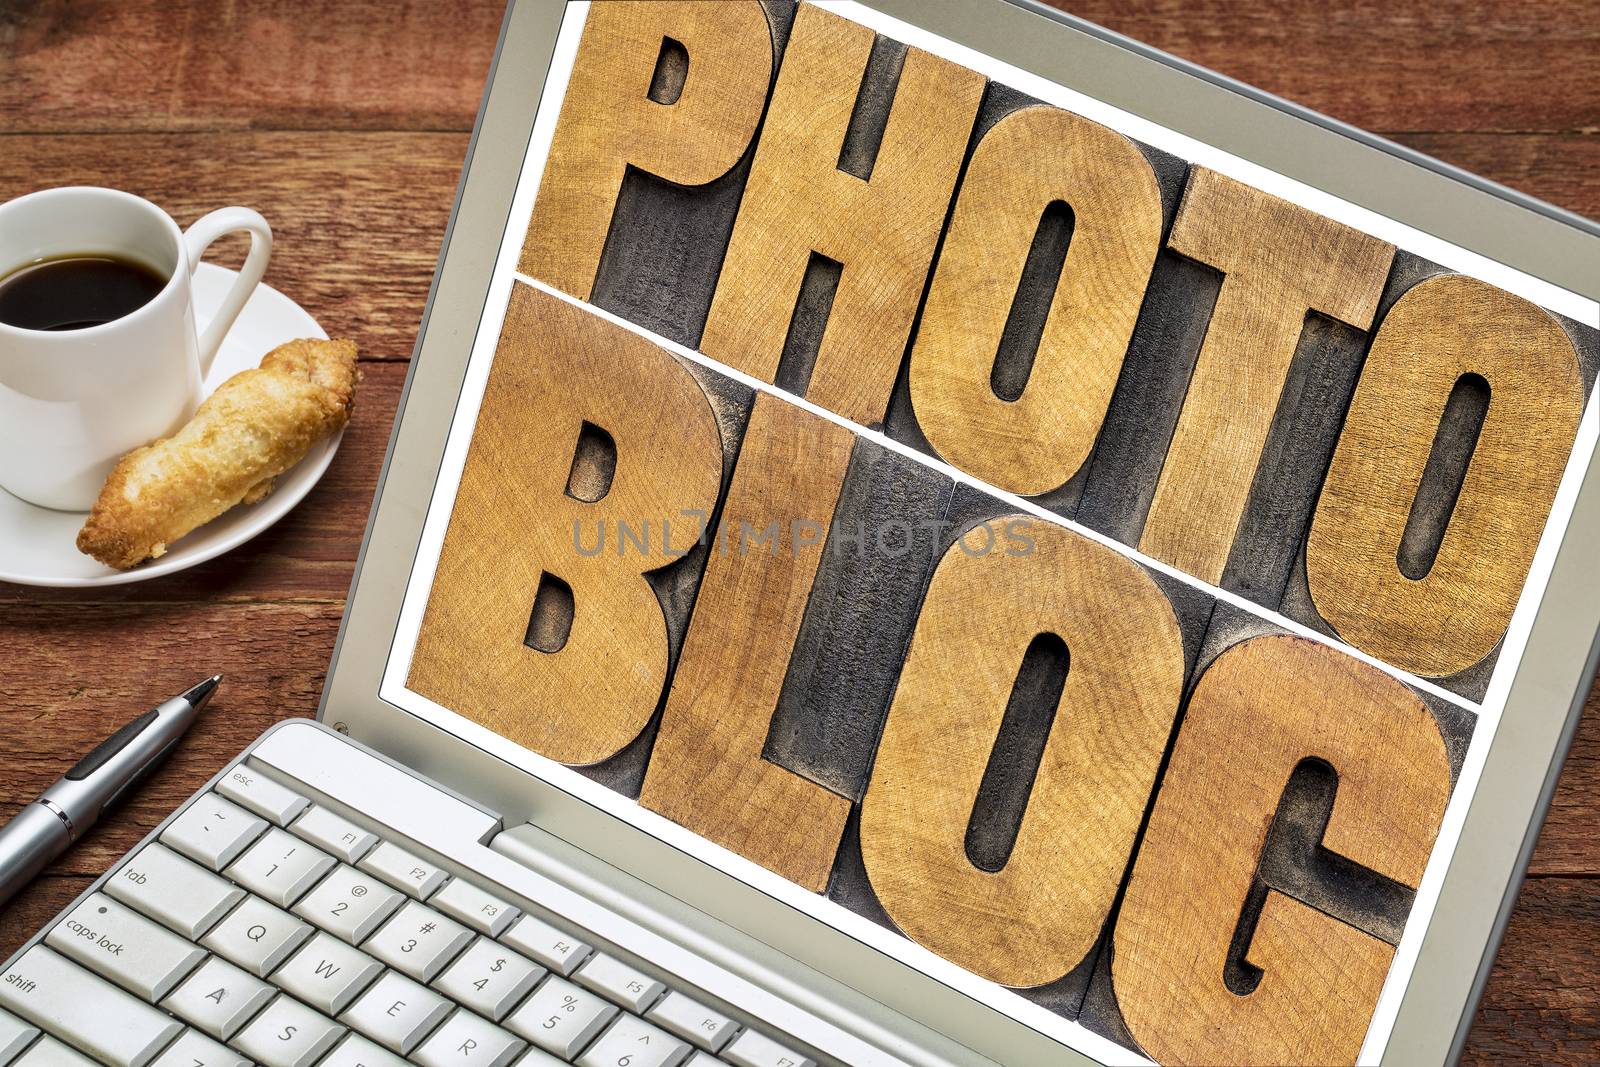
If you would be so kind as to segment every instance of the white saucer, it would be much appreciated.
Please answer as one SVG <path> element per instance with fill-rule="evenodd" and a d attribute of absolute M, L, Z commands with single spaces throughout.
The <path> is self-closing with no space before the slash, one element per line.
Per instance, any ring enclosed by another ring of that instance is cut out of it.
<path fill-rule="evenodd" d="M 77 551 L 74 540 L 87 515 L 48 510 L 25 502 L 0 489 L 0 581 L 40 586 L 81 587 L 138 582 L 186 569 L 231 550 L 272 525 L 295 506 L 319 480 L 334 456 L 343 431 L 315 444 L 303 460 L 278 478 L 275 490 L 259 504 L 237 507 L 173 544 L 162 558 L 125 572 L 108 568 Z M 277 345 L 298 338 L 328 336 L 315 320 L 289 298 L 264 284 L 258 286 L 225 339 L 202 390 L 206 395 L 238 371 L 257 366 L 262 357 Z M 202 331 L 236 277 L 236 271 L 201 262 L 193 277 L 197 323 Z"/>

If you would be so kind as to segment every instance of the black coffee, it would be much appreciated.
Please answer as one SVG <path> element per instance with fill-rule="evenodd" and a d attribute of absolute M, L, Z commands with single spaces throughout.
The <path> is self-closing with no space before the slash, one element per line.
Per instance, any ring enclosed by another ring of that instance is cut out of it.
<path fill-rule="evenodd" d="M 111 255 L 79 255 L 53 258 L 27 265 L 0 279 L 0 323 L 19 328 L 43 331 L 77 330 L 111 322 L 143 307 L 163 289 L 169 279 L 141 262 Z"/>

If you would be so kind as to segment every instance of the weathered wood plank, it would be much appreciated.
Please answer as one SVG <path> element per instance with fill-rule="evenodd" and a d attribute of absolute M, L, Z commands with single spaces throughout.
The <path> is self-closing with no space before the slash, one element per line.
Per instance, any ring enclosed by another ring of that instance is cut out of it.
<path fill-rule="evenodd" d="M 0 732 L 7 771 L 0 803 L 0 821 L 7 820 L 102 738 L 149 705 L 216 671 L 226 678 L 216 697 L 169 762 L 118 811 L 51 867 L 51 875 L 94 876 L 101 872 L 275 720 L 314 713 L 343 605 L 335 602 L 306 604 L 105 605 L 37 604 L 6 610 L 0 630 Z M 50 909 L 36 899 L 47 895 L 59 908 L 77 891 L 54 877 L 0 912 L 0 955 L 20 941 L 20 934 L 43 919 Z"/>
<path fill-rule="evenodd" d="M 12 129 L 34 131 L 227 128 L 470 129 L 491 59 L 504 7 L 501 0 L 330 0 L 318 4 L 281 0 L 243 4 L 189 0 L 47 0 L 0 6 L 0 114 L 16 119 Z"/>
<path fill-rule="evenodd" d="M 42 187 L 76 184 L 111 185 L 150 198 L 186 226 L 206 212 L 229 203 L 258 209 L 274 228 L 275 248 L 265 281 L 305 306 L 332 335 L 354 337 L 367 357 L 406 358 L 410 353 L 449 215 L 467 141 L 463 134 L 374 134 L 193 133 L 6 137 L 0 152 L 0 202 Z M 234 267 L 243 259 L 243 241 L 236 236 L 218 244 L 216 260 Z"/>
<path fill-rule="evenodd" d="M 1600 881 L 1556 878 L 1532 880 L 1525 886 L 1511 921 L 1461 1062 L 1486 1067 L 1512 1063 L 1534 1063 L 1575 1067 L 1587 1067 L 1595 1062 L 1595 1050 L 1600 1047 L 1600 955 L 1594 951 L 1600 936 Z"/>
<path fill-rule="evenodd" d="M 1332 6 L 1307 0 L 1273 4 L 1269 10 L 1238 0 L 1045 0 L 1076 15 L 1360 127 L 1379 130 L 1462 130 L 1485 131 L 1575 130 L 1600 126 L 1600 95 L 1595 92 L 1599 72 L 1592 61 L 1600 31 L 1587 0 L 1542 0 L 1514 6 L 1476 0 L 1357 0 Z"/>
<path fill-rule="evenodd" d="M 344 128 L 468 129 L 475 113 L 504 6 L 501 0 L 273 2 L 245 4 L 151 0 L 50 1 L 0 9 L 0 110 L 16 117 L 15 130 L 40 131 L 211 128 Z M 1335 8 L 1309 0 L 1274 5 L 1270 18 L 1238 0 L 1049 1 L 1073 13 L 1360 126 L 1386 130 L 1575 130 L 1600 126 L 1600 101 L 1592 58 L 1600 32 L 1584 0 L 1535 0 L 1526 4 L 1365 0 Z"/>

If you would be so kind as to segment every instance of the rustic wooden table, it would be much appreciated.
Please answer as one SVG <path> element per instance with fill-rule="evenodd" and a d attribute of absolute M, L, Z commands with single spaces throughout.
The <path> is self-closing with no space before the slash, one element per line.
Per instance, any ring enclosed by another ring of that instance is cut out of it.
<path fill-rule="evenodd" d="M 119 186 L 153 198 L 186 224 L 213 207 L 237 202 L 262 210 L 278 234 L 268 281 L 310 309 L 332 334 L 360 342 L 365 376 L 346 442 L 322 484 L 280 525 L 228 556 L 170 578 L 85 593 L 0 585 L 0 820 L 12 814 L 129 714 L 218 670 L 228 679 L 203 722 L 146 788 L 0 913 L 1 959 L 274 719 L 313 712 L 501 16 L 501 0 L 261 0 L 248 4 L 170 0 L 0 0 L 0 201 L 42 187 L 82 183 Z M 1592 0 L 1539 0 L 1508 6 L 1485 0 L 1362 0 L 1345 10 L 1314 0 L 1261 4 L 1220 0 L 1084 0 L 1078 14 L 1593 218 L 1600 215 L 1600 7 Z M 1596 692 L 1572 752 L 1469 1044 L 1468 1060 L 1594 1063 L 1600 1055 L 1600 844 L 1591 827 L 1600 809 L 1600 692 Z"/>

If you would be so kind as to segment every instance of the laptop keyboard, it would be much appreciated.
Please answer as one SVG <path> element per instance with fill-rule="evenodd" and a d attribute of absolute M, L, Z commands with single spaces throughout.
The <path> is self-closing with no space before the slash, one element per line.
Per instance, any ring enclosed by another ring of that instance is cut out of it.
<path fill-rule="evenodd" d="M 156 839 L 130 856 L 97 890 L 54 920 L 42 942 L 26 950 L 0 977 L 0 1067 L 50 1067 L 94 1063 L 123 1067 L 384 1067 L 408 1062 L 432 1067 L 815 1067 L 813 1060 L 594 945 L 580 928 L 523 913 L 488 886 L 451 873 L 313 801 L 290 785 L 241 765 L 187 806 Z"/>

